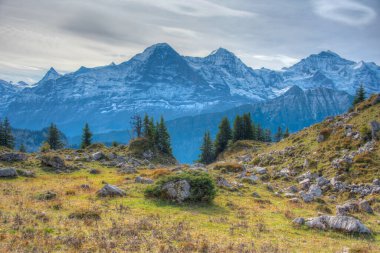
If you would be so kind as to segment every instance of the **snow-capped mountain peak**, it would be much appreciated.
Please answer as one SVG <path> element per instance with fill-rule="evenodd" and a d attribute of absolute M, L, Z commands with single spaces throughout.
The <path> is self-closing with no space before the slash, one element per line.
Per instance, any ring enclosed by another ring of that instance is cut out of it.
<path fill-rule="evenodd" d="M 51 80 L 55 80 L 62 76 L 62 75 L 57 72 L 53 67 L 51 67 L 44 76 L 38 83 L 38 84 L 41 83 Z"/>

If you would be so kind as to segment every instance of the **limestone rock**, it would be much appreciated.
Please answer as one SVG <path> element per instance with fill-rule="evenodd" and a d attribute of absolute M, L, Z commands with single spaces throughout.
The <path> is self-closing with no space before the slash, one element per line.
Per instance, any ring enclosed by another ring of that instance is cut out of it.
<path fill-rule="evenodd" d="M 99 151 L 94 153 L 91 155 L 91 158 L 96 161 L 103 159 L 106 157 L 103 152 Z"/>
<path fill-rule="evenodd" d="M 348 216 L 320 216 L 318 217 L 310 218 L 306 220 L 305 225 L 311 228 L 319 229 L 324 230 L 332 230 L 344 232 L 349 233 L 359 233 L 370 234 L 371 232 L 369 229 L 358 220 L 352 217 Z"/>
<path fill-rule="evenodd" d="M 178 203 L 181 203 L 190 197 L 190 191 L 191 187 L 188 181 L 186 180 L 180 180 L 178 181 L 173 181 L 165 183 L 162 187 L 162 194 L 168 199 Z"/>
<path fill-rule="evenodd" d="M 23 161 L 27 160 L 27 155 L 22 153 L 8 152 L 9 153 L 0 154 L 0 161 L 9 162 L 14 162 Z"/>
<path fill-rule="evenodd" d="M 54 155 L 44 155 L 40 157 L 42 165 L 49 167 L 51 167 L 55 169 L 62 170 L 66 168 L 65 162 L 64 161 L 60 156 Z"/>
<path fill-rule="evenodd" d="M 107 184 L 104 187 L 97 192 L 97 195 L 101 197 L 106 197 L 110 196 L 111 197 L 120 196 L 124 196 L 126 195 L 125 191 L 124 191 L 113 185 Z"/>
<path fill-rule="evenodd" d="M 148 178 L 146 178 L 138 176 L 138 177 L 135 178 L 135 182 L 137 183 L 146 184 L 153 184 L 154 182 L 152 179 Z"/>
<path fill-rule="evenodd" d="M 13 168 L 1 168 L 0 171 L 0 177 L 7 178 L 12 178 L 17 177 L 17 171 Z"/>
<path fill-rule="evenodd" d="M 297 225 L 303 225 L 305 223 L 305 219 L 301 217 L 297 217 L 299 218 L 295 218 L 292 222 Z"/>

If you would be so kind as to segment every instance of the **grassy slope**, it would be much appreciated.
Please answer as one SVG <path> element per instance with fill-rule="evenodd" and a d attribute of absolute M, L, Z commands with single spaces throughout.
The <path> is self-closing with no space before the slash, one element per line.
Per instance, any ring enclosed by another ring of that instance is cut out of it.
<path fill-rule="evenodd" d="M 345 246 L 357 252 L 380 252 L 380 235 L 379 214 L 372 215 L 356 214 L 358 218 L 375 233 L 372 237 L 363 237 L 294 227 L 291 222 L 293 218 L 300 216 L 307 217 L 316 216 L 321 208 L 320 204 L 291 203 L 285 198 L 275 196 L 260 183 L 256 185 L 245 184 L 241 190 L 232 192 L 220 189 L 212 205 L 172 205 L 168 203 L 144 198 L 143 192 L 147 185 L 135 184 L 133 178 L 138 175 L 154 178 L 168 171 L 164 170 L 141 170 L 136 175 L 119 175 L 115 168 L 107 168 L 96 162 L 82 162 L 86 168 L 98 168 L 102 174 L 93 175 L 82 169 L 69 174 L 54 174 L 43 171 L 35 157 L 26 162 L 11 165 L 15 167 L 37 171 L 37 178 L 0 179 L 0 252 L 53 252 L 92 252 L 96 251 L 111 252 L 283 252 L 341 252 Z M 319 161 L 315 170 L 323 170 L 324 174 L 334 175 L 329 163 L 332 158 L 340 156 L 335 147 L 343 145 L 341 141 L 337 144 L 335 139 L 340 137 L 340 130 L 330 136 L 328 140 L 321 144 L 316 143 L 315 138 L 320 129 L 327 127 L 323 123 L 302 131 L 279 143 L 255 152 L 250 149 L 240 149 L 225 155 L 231 159 L 236 156 L 248 153 L 256 157 L 258 153 L 281 150 L 288 146 L 296 146 L 295 155 L 291 157 L 277 157 L 274 164 L 266 166 L 271 170 L 279 169 L 288 165 L 299 166 L 306 157 Z M 379 171 L 375 169 L 379 160 L 378 148 L 372 157 L 373 161 L 366 170 L 357 170 L 357 163 L 350 171 L 350 175 L 358 175 L 346 179 L 353 181 L 359 180 L 370 181 Z M 127 191 L 127 197 L 109 199 L 96 198 L 96 191 L 101 188 L 104 182 L 114 184 Z M 380 105 L 366 110 L 348 122 L 357 128 L 375 118 L 379 119 Z M 100 221 L 68 219 L 70 213 L 83 210 L 100 213 Z M 58 195 L 55 200 L 41 201 L 36 199 L 37 195 L 48 190 L 54 190 Z M 323 207 L 335 211 L 336 202 L 324 197 L 326 203 Z M 271 180 L 273 185 L 286 186 L 293 182 Z M 251 197 L 253 191 L 261 194 L 261 201 Z M 90 184 L 90 190 L 83 190 L 79 185 Z M 225 175 L 228 180 L 233 181 L 235 175 Z M 360 143 L 350 143 L 354 150 Z M 62 151 L 64 155 L 73 151 Z M 120 147 L 118 152 L 125 152 Z M 217 171 L 210 171 L 215 176 Z"/>

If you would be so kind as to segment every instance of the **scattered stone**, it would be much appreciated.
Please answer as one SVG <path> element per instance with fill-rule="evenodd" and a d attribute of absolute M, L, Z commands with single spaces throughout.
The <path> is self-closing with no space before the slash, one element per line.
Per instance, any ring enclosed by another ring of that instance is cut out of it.
<path fill-rule="evenodd" d="M 97 195 L 101 197 L 106 197 L 125 196 L 126 194 L 124 190 L 122 190 L 115 186 L 114 185 L 106 184 L 104 187 L 97 192 Z"/>
<path fill-rule="evenodd" d="M 307 178 L 305 179 L 300 182 L 299 183 L 299 184 L 301 188 L 301 189 L 306 190 L 310 187 L 310 183 L 311 183 L 310 179 Z"/>
<path fill-rule="evenodd" d="M 371 121 L 370 124 L 371 130 L 372 140 L 378 140 L 379 138 L 378 132 L 380 131 L 380 123 L 376 121 Z"/>
<path fill-rule="evenodd" d="M 367 200 L 363 200 L 359 202 L 359 207 L 361 211 L 371 214 L 375 213 L 374 212 L 370 205 L 370 204 Z"/>
<path fill-rule="evenodd" d="M 0 161 L 9 162 L 16 162 L 23 161 L 27 160 L 27 155 L 22 153 L 18 153 L 10 152 L 8 153 L 0 154 Z"/>
<path fill-rule="evenodd" d="M 309 203 L 313 201 L 314 200 L 314 196 L 312 194 L 301 192 L 300 195 L 304 202 Z"/>
<path fill-rule="evenodd" d="M 89 172 L 91 174 L 100 174 L 100 170 L 96 169 L 90 169 Z"/>
<path fill-rule="evenodd" d="M 315 199 L 315 197 L 320 197 L 322 195 L 322 191 L 321 189 L 318 185 L 314 184 L 310 186 L 308 193 L 312 195 Z"/>
<path fill-rule="evenodd" d="M 374 179 L 372 184 L 376 186 L 380 186 L 380 180 L 378 179 Z"/>
<path fill-rule="evenodd" d="M 130 165 L 124 165 L 120 170 L 119 168 L 119 173 L 126 174 L 132 174 L 137 173 L 137 172 L 136 168 Z"/>
<path fill-rule="evenodd" d="M 254 169 L 253 169 L 255 173 L 262 175 L 267 174 L 267 169 L 263 167 L 254 167 Z"/>
<path fill-rule="evenodd" d="M 252 195 L 253 197 L 257 198 L 261 198 L 261 197 L 257 192 L 253 192 Z"/>
<path fill-rule="evenodd" d="M 336 215 L 343 216 L 345 216 L 349 214 L 350 213 L 354 213 L 359 211 L 359 206 L 356 202 L 350 201 L 351 202 L 347 202 L 342 205 L 340 205 L 336 206 Z"/>
<path fill-rule="evenodd" d="M 311 228 L 319 229 L 324 230 L 334 230 L 349 233 L 357 233 L 370 234 L 371 232 L 369 229 L 358 220 L 352 217 L 348 216 L 328 216 L 324 215 L 318 217 L 310 218 L 306 220 L 305 225 Z"/>
<path fill-rule="evenodd" d="M 218 178 L 217 176 L 216 182 L 217 186 L 224 188 L 232 188 L 232 185 L 224 178 L 220 176 Z"/>
<path fill-rule="evenodd" d="M 44 155 L 40 157 L 42 165 L 44 166 L 51 167 L 58 170 L 62 170 L 66 169 L 66 166 L 64 161 L 60 156 L 54 155 Z"/>
<path fill-rule="evenodd" d="M 174 201 L 178 203 L 181 203 L 190 197 L 191 193 L 190 190 L 191 186 L 187 180 L 180 180 L 178 181 L 173 181 L 165 183 L 162 187 L 162 193 L 166 199 L 168 199 Z"/>
<path fill-rule="evenodd" d="M 325 141 L 325 136 L 323 134 L 319 134 L 317 137 L 316 141 L 319 143 Z"/>
<path fill-rule="evenodd" d="M 42 193 L 38 195 L 37 199 L 40 200 L 51 200 L 56 198 L 57 197 L 57 193 L 56 193 L 52 191 L 48 191 L 43 193 Z"/>
<path fill-rule="evenodd" d="M 26 170 L 17 170 L 17 174 L 21 176 L 28 177 L 34 177 L 36 176 L 34 171 Z"/>
<path fill-rule="evenodd" d="M 135 182 L 137 183 L 146 184 L 152 184 L 155 182 L 151 179 L 142 177 L 139 176 L 135 178 Z"/>
<path fill-rule="evenodd" d="M 297 196 L 293 193 L 291 193 L 287 192 L 287 194 L 286 192 L 284 196 L 287 198 L 294 198 Z"/>
<path fill-rule="evenodd" d="M 81 189 L 86 190 L 90 190 L 90 186 L 87 184 L 82 184 L 80 187 Z"/>
<path fill-rule="evenodd" d="M 251 176 L 242 177 L 242 182 L 245 182 L 251 184 L 256 184 L 259 179 L 258 177 L 254 175 L 249 175 Z"/>
<path fill-rule="evenodd" d="M 347 137 L 351 137 L 353 133 L 353 125 L 351 124 L 346 124 L 345 126 L 344 124 L 345 136 Z"/>
<path fill-rule="evenodd" d="M 282 177 L 288 178 L 290 174 L 291 174 L 289 169 L 288 168 L 284 168 L 280 170 L 277 174 L 277 176 Z"/>
<path fill-rule="evenodd" d="M 266 184 L 266 189 L 271 192 L 274 192 L 274 190 L 273 186 L 269 183 Z"/>
<path fill-rule="evenodd" d="M 289 187 L 286 189 L 286 190 L 291 193 L 297 193 L 298 191 L 298 190 L 297 186 L 293 185 Z"/>
<path fill-rule="evenodd" d="M 327 179 L 321 176 L 322 177 L 318 177 L 316 180 L 317 185 L 321 187 L 326 185 L 329 184 L 330 184 L 330 180 Z"/>
<path fill-rule="evenodd" d="M 13 168 L 1 168 L 0 171 L 0 177 L 9 178 L 13 178 L 18 176 L 17 171 Z"/>
<path fill-rule="evenodd" d="M 300 202 L 299 198 L 295 198 L 297 197 L 289 199 L 289 202 L 294 203 L 299 203 Z"/>
<path fill-rule="evenodd" d="M 301 217 L 297 217 L 299 218 L 295 218 L 292 222 L 297 225 L 303 225 L 305 223 L 305 219 Z"/>
<path fill-rule="evenodd" d="M 91 155 L 91 156 L 93 160 L 97 161 L 105 158 L 106 157 L 103 152 L 99 151 L 94 153 Z"/>
<path fill-rule="evenodd" d="M 305 169 L 309 169 L 310 167 L 310 163 L 309 159 L 305 159 L 303 164 L 303 168 Z"/>

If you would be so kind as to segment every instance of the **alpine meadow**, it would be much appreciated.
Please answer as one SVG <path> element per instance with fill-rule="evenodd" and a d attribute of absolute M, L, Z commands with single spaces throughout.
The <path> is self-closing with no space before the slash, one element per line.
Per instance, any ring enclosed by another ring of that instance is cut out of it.
<path fill-rule="evenodd" d="M 365 253 L 380 252 L 380 65 L 380 2 L 376 0 L 235 0 L 197 0 L 187 1 L 165 0 L 87 0 L 69 1 L 47 0 L 2 0 L 0 7 L 0 253 L 80 252 L 225 253 L 229 252 L 246 253 Z"/>

